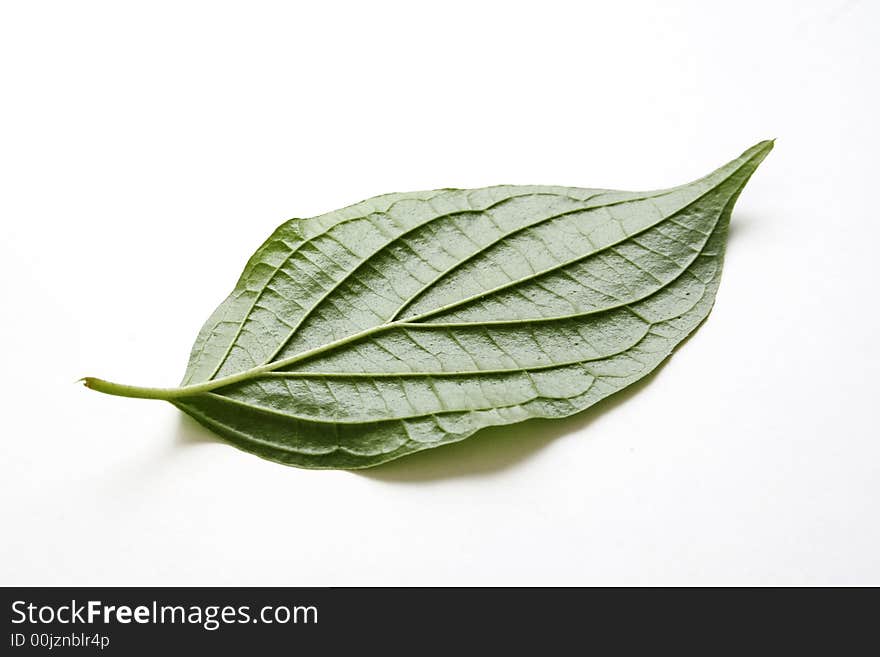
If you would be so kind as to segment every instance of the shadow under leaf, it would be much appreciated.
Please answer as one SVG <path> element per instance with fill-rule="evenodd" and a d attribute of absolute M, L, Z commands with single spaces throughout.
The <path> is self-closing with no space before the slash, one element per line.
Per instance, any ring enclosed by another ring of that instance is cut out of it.
<path fill-rule="evenodd" d="M 218 442 L 222 442 L 220 438 L 182 411 L 178 411 L 178 422 L 175 437 L 175 442 L 178 446 L 185 447 L 189 447 Z"/>

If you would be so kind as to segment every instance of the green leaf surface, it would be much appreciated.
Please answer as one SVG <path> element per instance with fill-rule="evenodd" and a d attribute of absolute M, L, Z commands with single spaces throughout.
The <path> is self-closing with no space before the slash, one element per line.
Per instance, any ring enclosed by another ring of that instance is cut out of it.
<path fill-rule="evenodd" d="M 252 256 L 232 293 L 213 313 L 197 336 L 182 385 L 171 389 L 142 388 L 86 378 L 86 386 L 113 394 L 167 400 L 241 449 L 278 462 L 308 468 L 362 468 L 463 439 L 482 428 L 536 418 L 559 418 L 581 411 L 650 373 L 709 314 L 718 288 L 731 209 L 748 179 L 773 146 L 765 140 L 709 175 L 687 185 L 649 193 L 548 186 L 501 186 L 476 189 L 448 189 L 379 196 L 328 214 L 284 222 Z"/>

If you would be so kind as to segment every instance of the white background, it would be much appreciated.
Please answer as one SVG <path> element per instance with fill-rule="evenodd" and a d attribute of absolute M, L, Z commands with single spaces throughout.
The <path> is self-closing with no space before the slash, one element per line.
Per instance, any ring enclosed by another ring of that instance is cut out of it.
<path fill-rule="evenodd" d="M 5 2 L 0 13 L 0 265 L 2 369 L 0 585 L 643 584 L 880 584 L 880 486 L 877 213 L 880 9 L 873 2 L 444 2 L 229 3 Z M 509 183 L 655 189 L 695 179 L 769 136 L 778 143 L 743 193 L 734 215 L 725 274 L 714 312 L 697 334 L 648 382 L 570 420 L 488 430 L 468 441 L 361 473 L 299 470 L 267 462 L 222 443 L 166 403 L 105 397 L 74 383 L 83 374 L 141 385 L 176 385 L 201 322 L 230 290 L 249 255 L 283 219 L 322 213 L 382 192 Z"/>

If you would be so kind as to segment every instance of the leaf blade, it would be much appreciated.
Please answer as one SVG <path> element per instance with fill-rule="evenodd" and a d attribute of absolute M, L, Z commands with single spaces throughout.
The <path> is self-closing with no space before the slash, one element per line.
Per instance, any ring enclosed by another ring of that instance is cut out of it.
<path fill-rule="evenodd" d="M 194 346 L 184 385 L 218 386 L 174 401 L 175 405 L 238 446 L 267 458 L 300 467 L 365 468 L 423 449 L 463 439 L 483 427 L 538 417 L 562 417 L 586 408 L 648 374 L 709 314 L 717 290 L 730 212 L 745 183 L 769 151 L 773 142 L 761 142 L 715 172 L 686 186 L 646 193 L 551 187 L 506 187 L 385 195 L 309 220 L 288 221 L 253 255 L 235 290 L 206 324 Z"/>

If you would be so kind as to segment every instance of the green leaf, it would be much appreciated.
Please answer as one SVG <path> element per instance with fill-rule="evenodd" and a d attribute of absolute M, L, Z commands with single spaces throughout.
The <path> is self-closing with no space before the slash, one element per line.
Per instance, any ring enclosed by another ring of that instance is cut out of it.
<path fill-rule="evenodd" d="M 558 418 L 576 413 L 647 375 L 709 314 L 718 288 L 731 208 L 748 179 L 773 146 L 766 140 L 702 179 L 673 189 L 640 193 L 550 186 L 502 186 L 467 190 L 449 189 L 379 196 L 325 215 L 284 222 L 252 256 L 232 293 L 209 318 L 196 339 L 181 387 L 168 389 L 127 386 L 87 377 L 88 387 L 122 396 L 166 399 L 241 449 L 278 462 L 308 468 L 365 468 L 425 449 L 462 440 L 482 428 L 536 418 Z"/>

